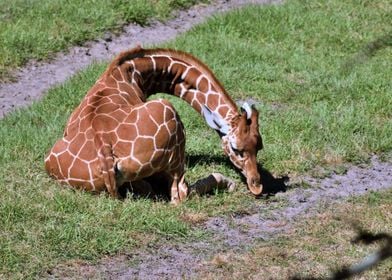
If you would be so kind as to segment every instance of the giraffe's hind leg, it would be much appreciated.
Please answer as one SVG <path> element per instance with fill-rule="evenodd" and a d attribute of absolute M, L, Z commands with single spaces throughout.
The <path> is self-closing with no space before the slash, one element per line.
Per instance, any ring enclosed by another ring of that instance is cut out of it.
<path fill-rule="evenodd" d="M 48 174 L 59 182 L 66 184 L 75 188 L 98 193 L 102 191 L 106 188 L 102 178 L 97 171 L 101 168 L 98 160 L 94 158 L 94 153 L 88 158 L 80 159 L 70 152 L 70 142 L 59 139 L 52 148 L 45 159 L 45 168 Z M 85 144 L 80 154 L 86 154 L 84 150 L 91 150 L 95 148 Z M 87 159 L 90 161 L 86 163 Z"/>

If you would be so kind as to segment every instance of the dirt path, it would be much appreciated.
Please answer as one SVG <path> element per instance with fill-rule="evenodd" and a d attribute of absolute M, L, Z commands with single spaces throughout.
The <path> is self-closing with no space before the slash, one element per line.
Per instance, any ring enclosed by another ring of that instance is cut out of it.
<path fill-rule="evenodd" d="M 130 24 L 124 27 L 123 33 L 119 36 L 115 36 L 112 34 L 106 34 L 103 39 L 87 42 L 83 47 L 73 47 L 66 53 L 59 53 L 50 63 L 32 61 L 15 73 L 16 82 L 12 83 L 0 84 L 0 119 L 9 112 L 17 108 L 27 106 L 42 97 L 47 90 L 56 85 L 63 82 L 90 64 L 95 61 L 103 61 L 108 60 L 120 52 L 135 46 L 136 44 L 140 43 L 144 46 L 152 45 L 162 43 L 173 39 L 178 35 L 188 30 L 193 26 L 205 20 L 212 15 L 221 12 L 240 7 L 247 4 L 264 4 L 279 3 L 282 1 L 276 0 L 212 0 L 213 4 L 209 5 L 198 5 L 186 11 L 177 12 L 175 18 L 165 23 L 153 22 L 145 28 L 135 24 Z"/>
<path fill-rule="evenodd" d="M 96 265 L 82 264 L 76 264 L 69 266 L 59 266 L 45 276 L 50 279 L 56 278 L 74 279 L 74 277 L 108 279 L 197 279 L 198 271 L 207 268 L 215 254 L 240 253 L 250 249 L 255 242 L 273 238 L 280 233 L 287 232 L 297 220 L 313 214 L 321 207 L 342 201 L 353 195 L 360 195 L 372 191 L 387 189 L 392 187 L 392 161 L 383 162 L 373 155 L 370 164 L 366 165 L 349 167 L 344 175 L 335 174 L 323 179 L 318 179 L 307 177 L 300 178 L 302 182 L 311 187 L 304 189 L 291 182 L 286 183 L 290 190 L 275 194 L 279 199 L 268 203 L 255 201 L 254 208 L 249 212 L 236 214 L 229 217 L 214 217 L 205 222 L 201 227 L 209 233 L 204 241 L 194 240 L 184 243 L 175 242 L 168 240 L 146 248 L 115 257 L 105 258 Z"/>

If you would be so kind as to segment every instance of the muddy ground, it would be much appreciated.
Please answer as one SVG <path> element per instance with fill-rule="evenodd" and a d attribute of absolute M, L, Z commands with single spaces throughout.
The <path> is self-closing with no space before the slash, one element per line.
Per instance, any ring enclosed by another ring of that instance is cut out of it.
<path fill-rule="evenodd" d="M 230 217 L 214 217 L 199 226 L 209 233 L 204 240 L 190 240 L 184 244 L 170 240 L 163 240 L 151 246 L 114 257 L 106 257 L 94 265 L 76 262 L 58 266 L 43 276 L 50 279 L 59 278 L 152 279 L 197 278 L 198 271 L 203 267 L 211 265 L 211 259 L 218 254 L 246 252 L 255 242 L 272 239 L 277 234 L 289 231 L 295 221 L 313 213 L 323 206 L 341 201 L 350 196 L 363 194 L 372 190 L 392 188 L 392 158 L 382 161 L 374 155 L 369 164 L 360 166 L 349 166 L 343 175 L 334 174 L 323 179 L 307 177 L 298 178 L 294 181 L 281 178 L 275 179 L 269 175 L 268 185 L 272 187 L 271 191 L 275 190 L 277 199 L 268 199 L 268 203 L 256 201 L 250 212 L 234 214 Z M 59 54 L 50 62 L 31 61 L 24 67 L 14 73 L 17 82 L 0 84 L 0 118 L 16 108 L 27 106 L 44 95 L 48 89 L 64 81 L 94 61 L 108 60 L 119 52 L 140 43 L 145 46 L 161 43 L 171 39 L 214 14 L 252 3 L 257 4 L 278 4 L 282 1 L 254 0 L 219 0 L 210 5 L 198 5 L 186 11 L 177 12 L 174 19 L 164 23 L 152 22 L 147 28 L 132 24 L 124 26 L 122 34 L 118 36 L 108 33 L 101 39 L 89 42 L 84 45 L 71 48 L 68 52 Z"/>

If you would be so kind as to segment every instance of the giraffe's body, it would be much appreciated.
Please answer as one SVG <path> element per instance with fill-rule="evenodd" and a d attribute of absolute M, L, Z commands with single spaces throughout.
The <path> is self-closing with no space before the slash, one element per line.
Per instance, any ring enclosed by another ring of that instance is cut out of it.
<path fill-rule="evenodd" d="M 120 186 L 126 182 L 136 182 L 157 173 L 165 172 L 173 178 L 181 178 L 184 173 L 184 157 L 185 137 L 181 121 L 170 103 L 164 100 L 155 100 L 145 103 L 141 103 L 134 106 L 120 105 L 115 106 L 107 105 L 109 103 L 102 102 L 101 106 L 106 109 L 105 106 L 111 106 L 111 110 L 107 113 L 98 112 L 90 112 L 82 117 L 79 125 L 74 127 L 74 133 L 68 134 L 58 141 L 54 146 L 46 162 L 48 172 L 61 182 L 90 191 L 97 192 L 105 191 L 109 185 L 114 187 L 107 189 L 112 195 L 117 196 L 116 186 Z M 104 172 L 108 176 L 103 176 Z M 107 101 L 111 98 L 107 97 Z"/>
<path fill-rule="evenodd" d="M 207 123 L 221 135 L 224 149 L 234 164 L 243 171 L 244 175 L 254 183 L 259 185 L 260 177 L 256 168 L 255 156 L 262 141 L 258 132 L 257 113 L 252 114 L 253 109 L 248 106 L 246 114 L 239 115 L 236 106 L 209 69 L 199 61 L 188 54 L 171 50 L 154 49 L 150 50 L 135 48 L 118 56 L 92 88 L 72 114 L 65 129 L 64 137 L 55 144 L 46 159 L 46 169 L 53 177 L 72 186 L 94 191 L 108 190 L 112 195 L 117 196 L 119 187 L 126 182 L 136 182 L 154 174 L 163 173 L 169 176 L 172 188 L 171 192 L 172 198 L 175 202 L 186 197 L 188 190 L 184 178 L 184 152 L 185 138 L 181 121 L 170 103 L 161 99 L 146 102 L 148 96 L 157 92 L 164 92 L 175 95 L 183 99 L 206 118 Z M 235 152 L 241 148 L 250 154 L 247 158 Z M 251 168 L 244 168 L 248 162 L 252 161 Z M 222 179 L 229 182 L 220 176 L 217 183 Z M 253 126 L 248 124 L 252 120 Z"/>

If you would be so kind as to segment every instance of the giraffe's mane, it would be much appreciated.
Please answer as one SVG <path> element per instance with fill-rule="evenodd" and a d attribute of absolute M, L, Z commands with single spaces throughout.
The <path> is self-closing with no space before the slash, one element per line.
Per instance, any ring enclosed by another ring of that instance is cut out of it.
<path fill-rule="evenodd" d="M 218 88 L 218 90 L 225 94 L 232 104 L 236 107 L 235 103 L 227 93 L 220 81 L 216 77 L 207 65 L 201 61 L 197 58 L 190 54 L 179 50 L 159 48 L 149 49 L 144 49 L 139 46 L 134 48 L 123 52 L 118 55 L 112 62 L 107 69 L 106 73 L 110 73 L 114 69 L 121 65 L 127 61 L 140 57 L 155 55 L 164 55 L 180 60 L 184 61 L 186 63 L 194 66 L 212 81 Z"/>

